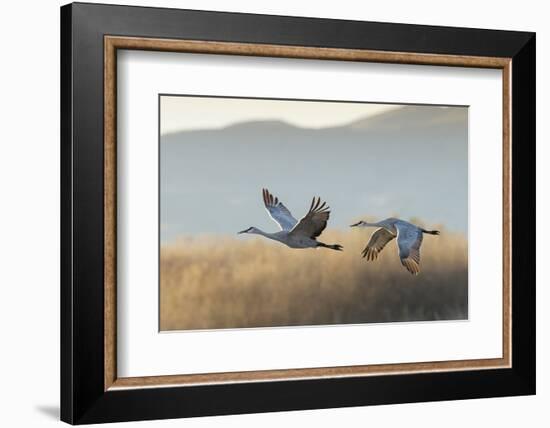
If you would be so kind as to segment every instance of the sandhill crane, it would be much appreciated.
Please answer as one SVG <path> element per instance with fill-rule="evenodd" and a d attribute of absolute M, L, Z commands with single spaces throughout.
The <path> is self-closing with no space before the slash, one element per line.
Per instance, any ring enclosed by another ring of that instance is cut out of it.
<path fill-rule="evenodd" d="M 312 248 L 321 247 L 341 251 L 343 247 L 337 244 L 327 244 L 317 241 L 316 239 L 326 227 L 330 212 L 325 202 L 321 203 L 320 197 L 313 198 L 309 211 L 299 222 L 293 217 L 291 213 L 279 199 L 273 196 L 267 189 L 263 189 L 262 192 L 265 206 L 270 216 L 279 226 L 281 230 L 274 233 L 267 233 L 255 227 L 251 227 L 238 233 L 258 234 L 270 239 L 278 241 L 286 245 L 291 248 Z"/>
<path fill-rule="evenodd" d="M 367 258 L 367 260 L 376 260 L 379 254 L 389 241 L 397 237 L 398 251 L 399 256 L 404 267 L 413 275 L 417 275 L 420 270 L 419 266 L 420 262 L 420 248 L 424 234 L 438 235 L 441 233 L 436 230 L 426 230 L 406 221 L 395 218 L 390 218 L 374 223 L 370 223 L 361 221 L 349 227 L 378 227 L 378 229 L 374 232 L 362 253 L 362 256 Z"/>

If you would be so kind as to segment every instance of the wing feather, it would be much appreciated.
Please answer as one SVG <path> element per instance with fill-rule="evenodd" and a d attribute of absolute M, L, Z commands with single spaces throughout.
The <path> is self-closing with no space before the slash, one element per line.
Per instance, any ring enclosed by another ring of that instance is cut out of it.
<path fill-rule="evenodd" d="M 324 201 L 321 205 L 321 201 L 319 197 L 314 197 L 310 206 L 308 213 L 303 217 L 299 221 L 290 232 L 291 234 L 298 235 L 303 235 L 313 239 L 318 237 L 326 227 L 330 214 L 330 208 Z"/>
<path fill-rule="evenodd" d="M 378 228 L 372 235 L 361 255 L 369 261 L 376 260 L 379 254 L 384 248 L 388 242 L 395 238 L 395 235 L 391 233 L 391 232 L 384 228 Z"/>
<path fill-rule="evenodd" d="M 289 231 L 297 224 L 297 220 L 293 217 L 291 213 L 282 202 L 279 201 L 278 198 L 273 196 L 265 187 L 262 191 L 263 198 L 265 207 L 268 212 L 270 216 L 279 226 L 281 230 Z"/>
<path fill-rule="evenodd" d="M 399 251 L 399 256 L 403 265 L 411 274 L 416 275 L 420 272 L 420 247 L 422 242 L 423 236 L 421 229 L 409 224 L 404 224 L 396 223 L 397 233 L 397 240 Z"/>

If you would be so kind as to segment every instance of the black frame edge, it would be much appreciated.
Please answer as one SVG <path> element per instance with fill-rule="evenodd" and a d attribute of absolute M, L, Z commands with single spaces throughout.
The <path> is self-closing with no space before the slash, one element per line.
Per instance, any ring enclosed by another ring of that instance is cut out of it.
<path fill-rule="evenodd" d="M 61 294 L 60 299 L 60 375 L 60 419 L 65 422 L 74 423 L 73 407 L 74 403 L 73 384 L 73 351 L 72 344 L 73 340 L 72 257 L 72 127 L 72 65 L 73 61 L 72 48 L 72 5 L 61 6 L 60 13 L 60 132 L 61 137 L 60 146 L 60 228 L 61 232 L 60 245 L 61 256 L 60 261 Z"/>
<path fill-rule="evenodd" d="M 512 352 L 513 368 L 523 380 L 525 389 L 530 394 L 536 394 L 536 113 L 536 34 L 532 33 L 527 41 L 512 59 L 512 135 L 511 139 L 512 157 Z"/>
<path fill-rule="evenodd" d="M 88 17 L 89 21 L 99 24 L 102 17 L 118 17 L 126 22 L 117 30 L 108 32 L 112 35 L 160 38 L 181 38 L 181 32 L 186 33 L 185 38 L 189 40 L 202 40 L 256 43 L 276 25 L 280 25 L 270 44 L 380 50 L 381 51 L 395 51 L 395 44 L 401 44 L 400 52 L 429 53 L 436 51 L 441 54 L 505 57 L 512 57 L 521 50 L 533 33 L 522 31 L 514 31 L 415 24 L 394 23 L 262 14 L 155 7 L 77 2 L 72 4 L 76 13 Z M 156 20 L 164 22 L 161 36 L 155 28 Z M 207 29 L 200 22 L 210 21 L 215 30 Z M 140 29 L 128 30 L 139 22 Z M 144 14 L 150 14 L 151 20 L 145 18 Z M 217 33 L 216 37 L 208 36 L 212 33 Z M 245 30 L 251 27 L 256 27 L 250 31 Z M 255 25 L 251 25 L 251 20 L 255 20 Z M 426 33 L 431 33 L 431 37 L 426 37 Z M 185 29 L 180 28 L 183 22 Z"/>

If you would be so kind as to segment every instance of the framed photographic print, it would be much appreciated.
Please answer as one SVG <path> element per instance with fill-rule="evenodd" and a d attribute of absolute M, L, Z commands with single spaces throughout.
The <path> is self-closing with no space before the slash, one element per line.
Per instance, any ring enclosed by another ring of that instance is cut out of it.
<path fill-rule="evenodd" d="M 535 35 L 531 33 L 73 3 L 61 8 L 62 164 L 61 420 L 76 424 L 530 394 L 535 394 Z"/>

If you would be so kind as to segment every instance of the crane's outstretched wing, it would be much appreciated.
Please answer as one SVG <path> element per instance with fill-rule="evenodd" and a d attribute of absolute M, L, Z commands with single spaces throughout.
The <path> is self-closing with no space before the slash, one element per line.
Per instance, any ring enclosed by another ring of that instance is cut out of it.
<path fill-rule="evenodd" d="M 314 197 L 308 212 L 294 227 L 290 232 L 290 234 L 301 235 L 314 239 L 319 236 L 326 227 L 330 213 L 329 208 L 324 201 L 322 205 L 319 197 Z"/>
<path fill-rule="evenodd" d="M 404 267 L 412 274 L 417 275 L 420 270 L 420 248 L 423 238 L 422 231 L 418 228 L 411 225 L 396 223 L 397 233 L 397 240 L 399 251 L 399 256 Z"/>
<path fill-rule="evenodd" d="M 264 203 L 267 210 L 270 216 L 279 226 L 282 230 L 289 231 L 296 225 L 297 221 L 292 215 L 282 202 L 279 202 L 278 198 L 273 196 L 267 189 L 262 189 Z"/>
<path fill-rule="evenodd" d="M 371 237 L 361 255 L 370 261 L 377 259 L 379 253 L 381 252 L 388 242 L 395 238 L 395 235 L 383 227 L 376 230 L 371 236 Z"/>

